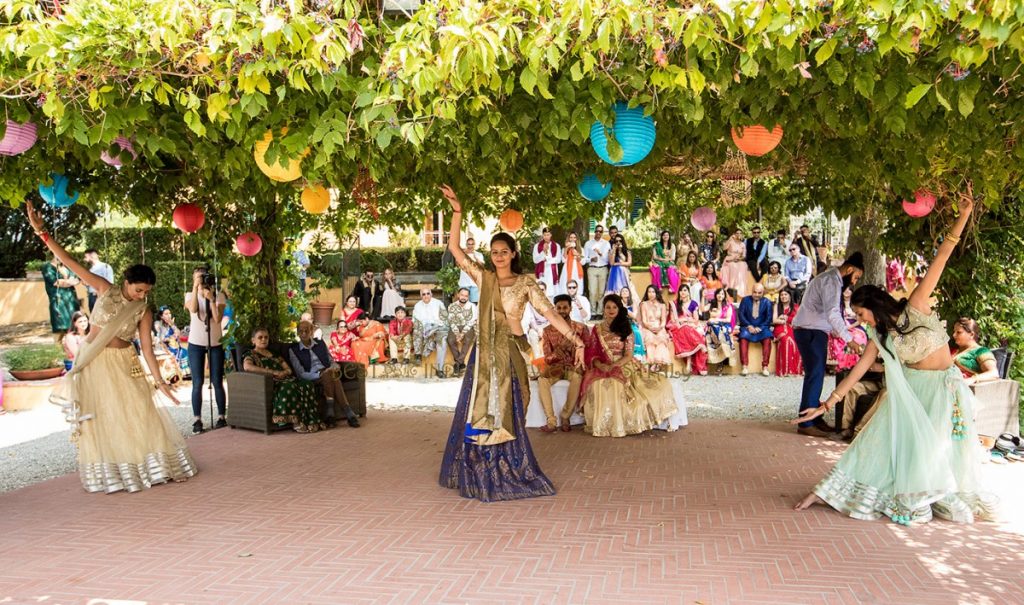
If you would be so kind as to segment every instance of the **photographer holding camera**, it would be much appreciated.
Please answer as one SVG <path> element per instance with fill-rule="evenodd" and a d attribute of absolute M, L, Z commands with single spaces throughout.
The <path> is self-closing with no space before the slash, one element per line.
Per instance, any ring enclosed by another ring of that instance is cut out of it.
<path fill-rule="evenodd" d="M 184 301 L 191 318 L 188 340 L 188 360 L 192 375 L 192 408 L 195 419 L 192 429 L 194 433 L 201 433 L 204 427 L 201 418 L 202 390 L 204 384 L 206 360 L 209 355 L 210 378 L 213 388 L 219 416 L 214 428 L 226 427 L 226 409 L 224 385 L 224 351 L 221 341 L 223 335 L 221 320 L 226 304 L 226 297 L 217 290 L 216 278 L 205 265 L 194 270 L 192 291 L 185 294 Z"/>

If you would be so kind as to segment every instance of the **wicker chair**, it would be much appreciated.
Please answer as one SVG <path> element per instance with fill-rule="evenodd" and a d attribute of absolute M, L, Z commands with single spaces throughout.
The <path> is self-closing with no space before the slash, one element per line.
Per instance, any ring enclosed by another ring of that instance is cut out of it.
<path fill-rule="evenodd" d="M 227 422 L 233 428 L 244 428 L 262 431 L 267 434 L 280 428 L 271 420 L 274 384 L 272 377 L 241 371 L 243 359 L 249 348 L 234 347 L 233 354 L 235 358 L 235 367 L 240 369 L 226 376 L 228 401 Z M 341 362 L 341 382 L 352 411 L 359 417 L 364 417 L 366 413 L 365 383 L 366 371 L 362 365 L 354 362 Z M 270 347 L 274 354 L 287 360 L 288 344 L 274 343 Z"/>

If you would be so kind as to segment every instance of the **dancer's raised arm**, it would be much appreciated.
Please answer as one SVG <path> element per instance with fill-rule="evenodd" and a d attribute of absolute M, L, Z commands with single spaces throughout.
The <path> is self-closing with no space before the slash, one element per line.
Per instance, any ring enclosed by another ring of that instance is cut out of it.
<path fill-rule="evenodd" d="M 448 249 L 451 252 L 456 263 L 460 267 L 464 265 L 468 258 L 461 247 L 461 205 L 456 195 L 449 185 L 444 185 L 439 188 L 450 204 L 452 209 L 451 225 L 449 234 Z"/>
<path fill-rule="evenodd" d="M 968 221 L 974 205 L 972 184 L 968 181 L 966 193 L 960 194 L 960 214 L 956 221 L 939 246 L 935 257 L 924 275 L 910 296 L 908 304 L 925 314 L 931 314 L 931 309 L 928 301 L 932 295 L 951 255 L 959 241 Z"/>
<path fill-rule="evenodd" d="M 37 236 L 41 238 L 45 246 L 71 271 L 84 283 L 94 289 L 99 294 L 104 294 L 111 285 L 106 279 L 87 270 L 62 247 L 53 238 L 46 230 L 41 218 L 30 201 L 26 200 L 25 204 L 29 222 Z"/>

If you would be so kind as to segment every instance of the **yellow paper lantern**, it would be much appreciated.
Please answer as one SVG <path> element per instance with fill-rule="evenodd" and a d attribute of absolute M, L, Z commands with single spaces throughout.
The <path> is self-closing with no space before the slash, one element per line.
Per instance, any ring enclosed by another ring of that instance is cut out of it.
<path fill-rule="evenodd" d="M 305 188 L 301 195 L 301 199 L 303 207 L 307 212 L 314 214 L 322 214 L 329 208 L 330 202 L 330 193 L 328 189 L 319 185 L 313 185 Z"/>
<path fill-rule="evenodd" d="M 309 152 L 308 147 L 304 150 L 300 157 L 289 160 L 287 165 L 283 165 L 278 161 L 271 165 L 264 162 L 264 157 L 273 138 L 273 132 L 268 130 L 263 139 L 254 145 L 254 158 L 261 171 L 272 180 L 280 182 L 289 182 L 297 179 L 302 176 L 301 161 Z M 287 128 L 281 128 L 281 137 L 287 133 Z"/>

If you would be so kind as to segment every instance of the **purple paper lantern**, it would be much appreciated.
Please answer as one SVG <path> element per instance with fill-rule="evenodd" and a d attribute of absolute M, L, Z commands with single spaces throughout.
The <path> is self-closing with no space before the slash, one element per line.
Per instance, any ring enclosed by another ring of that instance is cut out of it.
<path fill-rule="evenodd" d="M 29 122 L 23 124 L 19 124 L 11 120 L 7 120 L 5 133 L 2 139 L 0 139 L 0 155 L 7 156 L 14 156 L 23 153 L 32 147 L 37 140 L 37 127 L 35 123 Z"/>
<path fill-rule="evenodd" d="M 110 147 L 117 146 L 118 150 L 114 156 L 110 154 L 108 149 L 101 153 L 101 160 L 107 164 L 118 168 L 123 165 L 122 159 L 125 153 L 130 153 L 133 160 L 138 157 L 130 140 L 122 136 L 117 136 L 112 143 Z"/>
<path fill-rule="evenodd" d="M 708 207 L 698 207 L 691 215 L 691 225 L 696 229 L 700 231 L 706 231 L 711 229 L 715 224 L 717 220 L 717 216 L 714 210 Z"/>

